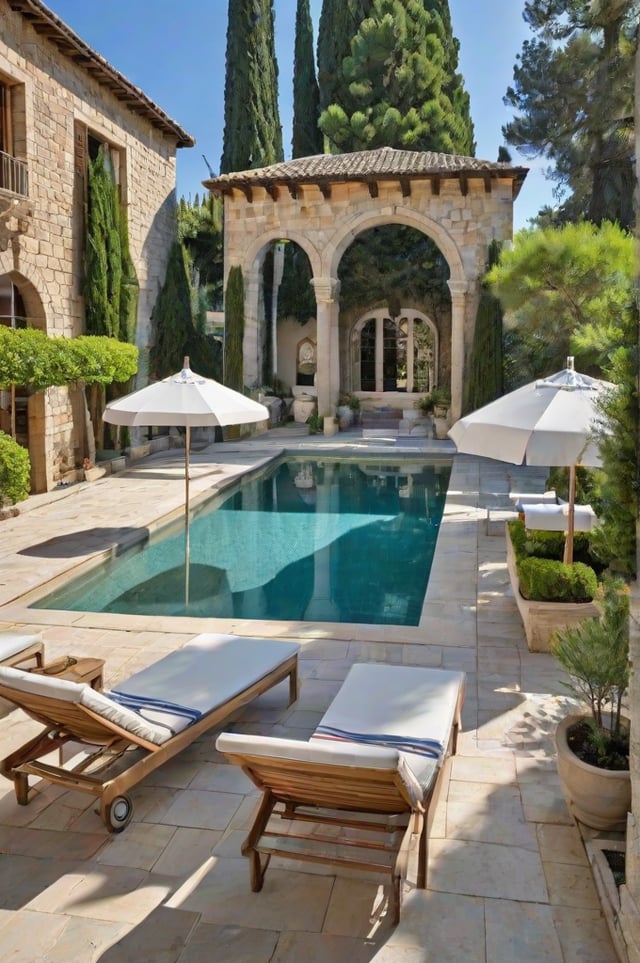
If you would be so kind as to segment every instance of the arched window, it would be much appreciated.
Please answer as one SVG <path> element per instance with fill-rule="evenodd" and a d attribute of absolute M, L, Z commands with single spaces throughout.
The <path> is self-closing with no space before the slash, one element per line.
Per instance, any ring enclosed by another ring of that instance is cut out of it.
<path fill-rule="evenodd" d="M 394 392 L 427 392 L 432 390 L 436 383 L 437 359 L 437 331 L 431 321 L 420 312 L 403 310 L 398 318 L 392 320 L 383 308 L 363 317 L 354 325 L 351 342 L 351 391 Z"/>
<path fill-rule="evenodd" d="M 26 327 L 26 313 L 22 297 L 17 287 L 8 275 L 2 275 L 0 278 L 0 324 L 14 328 L 22 328 Z"/>

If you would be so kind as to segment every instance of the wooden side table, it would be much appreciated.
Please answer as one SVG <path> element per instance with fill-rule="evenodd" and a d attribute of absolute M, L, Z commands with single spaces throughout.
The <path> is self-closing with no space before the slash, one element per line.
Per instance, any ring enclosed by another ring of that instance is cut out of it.
<path fill-rule="evenodd" d="M 62 678 L 79 683 L 87 683 L 96 690 L 101 690 L 103 685 L 103 671 L 105 660 L 97 658 L 66 656 L 32 670 L 34 673 Z"/>

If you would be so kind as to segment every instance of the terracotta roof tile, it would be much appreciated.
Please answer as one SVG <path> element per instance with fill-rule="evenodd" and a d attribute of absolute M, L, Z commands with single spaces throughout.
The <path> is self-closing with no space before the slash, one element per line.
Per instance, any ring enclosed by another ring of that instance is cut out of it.
<path fill-rule="evenodd" d="M 297 183 L 332 180 L 336 181 L 366 178 L 420 177 L 432 175 L 453 176 L 463 173 L 470 175 L 474 173 L 496 175 L 503 173 L 523 181 L 528 169 L 523 167 L 515 167 L 511 163 L 491 162 L 475 158 L 443 153 L 410 151 L 384 147 L 379 149 L 343 154 L 324 154 L 289 160 L 266 167 L 219 175 L 203 183 L 211 190 L 230 188 L 237 184 L 273 184 L 279 182 Z"/>

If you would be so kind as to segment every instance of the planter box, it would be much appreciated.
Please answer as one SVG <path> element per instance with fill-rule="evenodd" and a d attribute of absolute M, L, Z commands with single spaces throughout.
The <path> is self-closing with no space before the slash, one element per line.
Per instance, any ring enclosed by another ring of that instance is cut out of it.
<path fill-rule="evenodd" d="M 512 544 L 508 527 L 505 524 L 505 530 L 507 549 L 507 563 L 510 580 L 514 595 L 524 627 L 529 651 L 536 652 L 551 652 L 551 637 L 557 629 L 578 624 L 584 619 L 601 616 L 601 611 L 596 602 L 579 603 L 565 602 L 545 602 L 526 600 L 520 593 L 516 567 L 515 551 Z"/>
<path fill-rule="evenodd" d="M 84 477 L 86 481 L 94 481 L 99 479 L 106 475 L 107 469 L 101 466 L 96 466 L 90 468 L 84 469 Z"/>
<path fill-rule="evenodd" d="M 620 919 L 622 907 L 621 902 L 621 895 L 608 862 L 605 851 L 626 854 L 626 844 L 624 840 L 616 838 L 595 838 L 586 840 L 585 846 L 591 867 L 595 885 L 611 938 L 621 963 L 628 963 L 629 958 L 624 933 L 624 925 Z"/>

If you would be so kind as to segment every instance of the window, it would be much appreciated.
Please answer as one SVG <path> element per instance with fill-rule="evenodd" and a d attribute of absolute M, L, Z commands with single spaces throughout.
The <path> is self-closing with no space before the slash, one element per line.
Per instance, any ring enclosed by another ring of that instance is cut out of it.
<path fill-rule="evenodd" d="M 436 356 L 437 334 L 434 326 L 427 317 L 416 312 L 404 312 L 395 320 L 388 317 L 382 308 L 371 316 L 360 320 L 354 327 L 351 341 L 352 361 L 352 390 L 384 392 L 426 392 L 432 390 L 436 382 Z"/>

